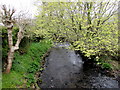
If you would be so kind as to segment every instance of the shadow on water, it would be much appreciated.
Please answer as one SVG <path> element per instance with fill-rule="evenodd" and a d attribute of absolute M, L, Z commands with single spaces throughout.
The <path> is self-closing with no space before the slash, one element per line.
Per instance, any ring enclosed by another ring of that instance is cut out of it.
<path fill-rule="evenodd" d="M 64 44 L 56 44 L 55 47 L 53 47 L 48 56 L 48 57 L 45 58 L 46 62 L 45 61 L 45 66 L 44 70 L 40 76 L 40 78 L 42 81 L 42 83 L 38 81 L 38 86 L 41 88 L 119 88 L 118 81 L 115 79 L 117 78 L 109 77 L 101 73 L 96 70 L 95 69 L 97 68 L 90 67 L 85 64 L 82 59 L 80 55 L 75 53 L 76 52 L 68 49 L 64 49 L 70 45 L 67 43 Z"/>

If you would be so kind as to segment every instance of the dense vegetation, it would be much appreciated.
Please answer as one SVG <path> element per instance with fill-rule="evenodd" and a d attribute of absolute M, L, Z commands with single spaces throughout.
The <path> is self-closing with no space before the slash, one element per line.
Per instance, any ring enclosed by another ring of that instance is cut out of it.
<path fill-rule="evenodd" d="M 22 40 L 20 44 L 20 46 L 19 50 L 15 53 L 14 57 L 13 64 L 10 74 L 7 74 L 3 73 L 2 76 L 2 88 L 19 88 L 17 87 L 21 88 L 25 87 L 27 88 L 32 86 L 30 85 L 34 85 L 36 81 L 35 75 L 37 71 L 39 71 L 41 68 L 42 57 L 52 45 L 51 41 L 49 40 L 42 40 L 42 38 L 36 38 L 34 35 L 32 38 L 28 37 L 27 32 L 26 35 Z M 8 42 L 7 38 L 8 38 L 7 34 L 7 30 L 6 27 L 1 26 L 0 29 L 1 32 L 2 30 L 2 42 L 3 40 L 2 45 L 2 70 L 4 73 L 6 66 L 7 57 L 8 49 L 9 49 L 8 46 Z M 17 33 L 19 28 L 18 27 L 14 27 L 13 30 L 13 41 L 15 42 L 13 42 L 15 45 Z"/>
<path fill-rule="evenodd" d="M 91 60 L 92 58 L 92 62 L 95 61 L 97 65 L 99 65 L 103 68 L 108 69 L 119 69 L 120 67 L 118 68 L 118 64 L 113 61 L 117 61 L 119 56 L 118 51 L 119 50 L 118 45 L 118 31 L 117 22 L 118 22 L 116 10 L 116 2 L 114 3 L 107 2 L 103 3 L 103 2 L 98 3 L 92 2 L 42 2 L 41 6 L 37 6 L 40 13 L 38 14 L 32 23 L 32 25 L 28 25 L 28 26 L 25 30 L 25 36 L 22 40 L 20 44 L 19 49 L 15 53 L 12 68 L 10 73 L 8 74 L 2 73 L 3 77 L 2 84 L 3 88 L 16 88 L 31 87 L 36 82 L 35 73 L 41 69 L 41 65 L 42 57 L 52 45 L 51 41 L 52 42 L 69 42 L 71 46 L 69 48 L 80 52 L 86 57 Z M 3 73 L 6 67 L 9 48 L 8 43 L 8 37 L 7 28 L 2 26 L 0 26 L 0 33 L 2 30 L 2 61 L 3 63 L 2 69 Z M 13 46 L 17 40 L 17 32 L 19 31 L 19 27 L 15 25 L 13 28 L 12 36 L 13 40 Z"/>
<path fill-rule="evenodd" d="M 30 85 L 34 84 L 36 82 L 35 73 L 41 69 L 40 66 L 41 68 L 41 61 L 42 57 L 47 51 L 51 46 L 51 42 L 47 40 L 46 40 L 39 42 L 35 42 L 31 43 L 29 48 L 25 54 L 21 55 L 20 52 L 16 52 L 15 55 L 14 61 L 13 62 L 13 66 L 11 71 L 10 74 L 4 74 L 3 72 L 2 87 L 5 88 L 19 88 L 17 87 L 21 88 L 30 87 Z"/>
<path fill-rule="evenodd" d="M 78 50 L 82 52 L 86 57 L 90 58 L 94 57 L 95 60 L 98 61 L 98 64 L 102 64 L 102 66 L 107 68 L 111 66 L 110 65 L 105 63 L 110 61 L 109 60 L 118 60 L 118 31 L 117 22 L 118 22 L 116 10 L 116 3 L 104 2 L 97 3 L 95 2 L 43 2 L 41 6 L 42 7 L 38 6 L 39 10 L 41 10 L 40 8 L 42 8 L 42 10 L 40 14 L 37 17 L 36 23 L 37 27 L 37 28 L 34 32 L 38 35 L 48 37 L 53 40 L 58 42 L 63 41 L 61 42 L 67 41 L 71 43 L 71 49 Z M 102 57 L 111 57 L 108 61 Z M 110 10 L 112 12 L 107 12 Z"/>

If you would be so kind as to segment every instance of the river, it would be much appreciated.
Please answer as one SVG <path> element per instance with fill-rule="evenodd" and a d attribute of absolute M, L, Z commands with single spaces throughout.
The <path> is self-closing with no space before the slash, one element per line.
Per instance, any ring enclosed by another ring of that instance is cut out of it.
<path fill-rule="evenodd" d="M 38 86 L 41 88 L 114 88 L 119 89 L 120 87 L 118 82 L 116 78 L 112 77 L 108 77 L 108 76 L 96 71 L 94 68 L 84 67 L 84 63 L 81 56 L 80 55 L 75 53 L 76 52 L 68 49 L 65 49 L 70 45 L 65 43 L 66 44 L 56 44 L 51 50 L 48 56 L 48 57 L 45 58 L 45 65 L 44 70 L 40 76 L 40 78 L 42 81 L 42 83 L 39 83 L 38 81 Z"/>

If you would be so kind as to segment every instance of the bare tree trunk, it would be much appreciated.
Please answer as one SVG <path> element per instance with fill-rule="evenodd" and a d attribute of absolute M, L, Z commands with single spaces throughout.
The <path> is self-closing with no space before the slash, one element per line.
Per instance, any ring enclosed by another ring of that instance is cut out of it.
<path fill-rule="evenodd" d="M 10 73 L 11 67 L 12 67 L 12 63 L 14 55 L 14 54 L 15 53 L 10 50 L 8 54 L 7 65 L 5 73 Z"/>
<path fill-rule="evenodd" d="M 10 28 L 8 28 L 8 45 L 11 50 L 13 45 L 13 44 L 12 31 L 12 26 L 13 28 L 12 24 Z"/>
<path fill-rule="evenodd" d="M 21 26 L 19 26 L 19 31 L 17 35 L 17 41 L 14 47 L 14 51 L 15 50 L 19 49 L 19 45 L 24 36 L 23 35 L 24 28 Z"/>
<path fill-rule="evenodd" d="M 2 6 L 3 11 L 2 16 L 2 20 L 3 24 L 7 27 L 8 33 L 8 42 L 9 50 L 7 62 L 7 67 L 5 72 L 8 73 L 10 72 L 12 66 L 12 62 L 14 57 L 14 53 L 16 49 L 17 51 L 19 49 L 19 45 L 21 41 L 24 36 L 23 33 L 24 35 L 24 30 L 28 23 L 28 20 L 23 19 L 19 18 L 18 21 L 19 22 L 16 22 L 17 21 L 13 18 L 12 17 L 15 12 L 15 10 L 13 9 L 11 10 L 10 8 L 8 11 L 5 5 Z M 14 22 L 18 23 L 19 28 L 19 32 L 17 34 L 17 41 L 14 47 L 13 44 L 13 38 L 12 37 L 13 33 L 12 35 L 13 25 L 13 24 L 16 23 Z"/>
<path fill-rule="evenodd" d="M 10 50 L 9 50 L 7 62 L 7 67 L 5 73 L 9 73 L 11 69 L 12 65 L 13 57 L 14 59 L 14 54 L 15 50 L 18 50 L 19 49 L 19 45 L 23 37 L 23 31 L 22 27 L 19 27 L 19 31 L 17 37 L 17 41 L 15 45 L 16 46 L 13 46 L 13 42 L 12 33 L 12 27 L 8 29 L 8 41 Z"/>
<path fill-rule="evenodd" d="M 9 49 L 10 49 L 8 53 L 7 63 L 7 67 L 5 73 L 9 73 L 11 69 L 12 65 L 12 61 L 14 56 L 14 49 L 13 44 L 12 31 L 12 25 L 9 29 L 8 27 L 8 39 Z"/>

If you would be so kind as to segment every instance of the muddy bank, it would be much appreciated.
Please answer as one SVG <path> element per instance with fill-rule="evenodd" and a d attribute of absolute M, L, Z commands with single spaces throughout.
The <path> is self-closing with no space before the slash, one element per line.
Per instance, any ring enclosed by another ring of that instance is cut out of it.
<path fill-rule="evenodd" d="M 103 73 L 102 73 L 95 68 L 94 68 L 90 66 L 86 66 L 83 61 L 80 55 L 76 54 L 74 51 L 63 48 L 61 47 L 68 47 L 68 44 L 60 44 L 62 45 L 57 45 L 51 49 L 50 53 L 49 53 L 48 57 L 45 58 L 45 62 L 46 61 L 44 66 L 44 70 L 40 76 L 41 81 L 40 79 L 38 82 L 38 86 L 41 88 L 120 88 L 119 83 L 117 78 L 113 77 L 109 77 Z"/>

